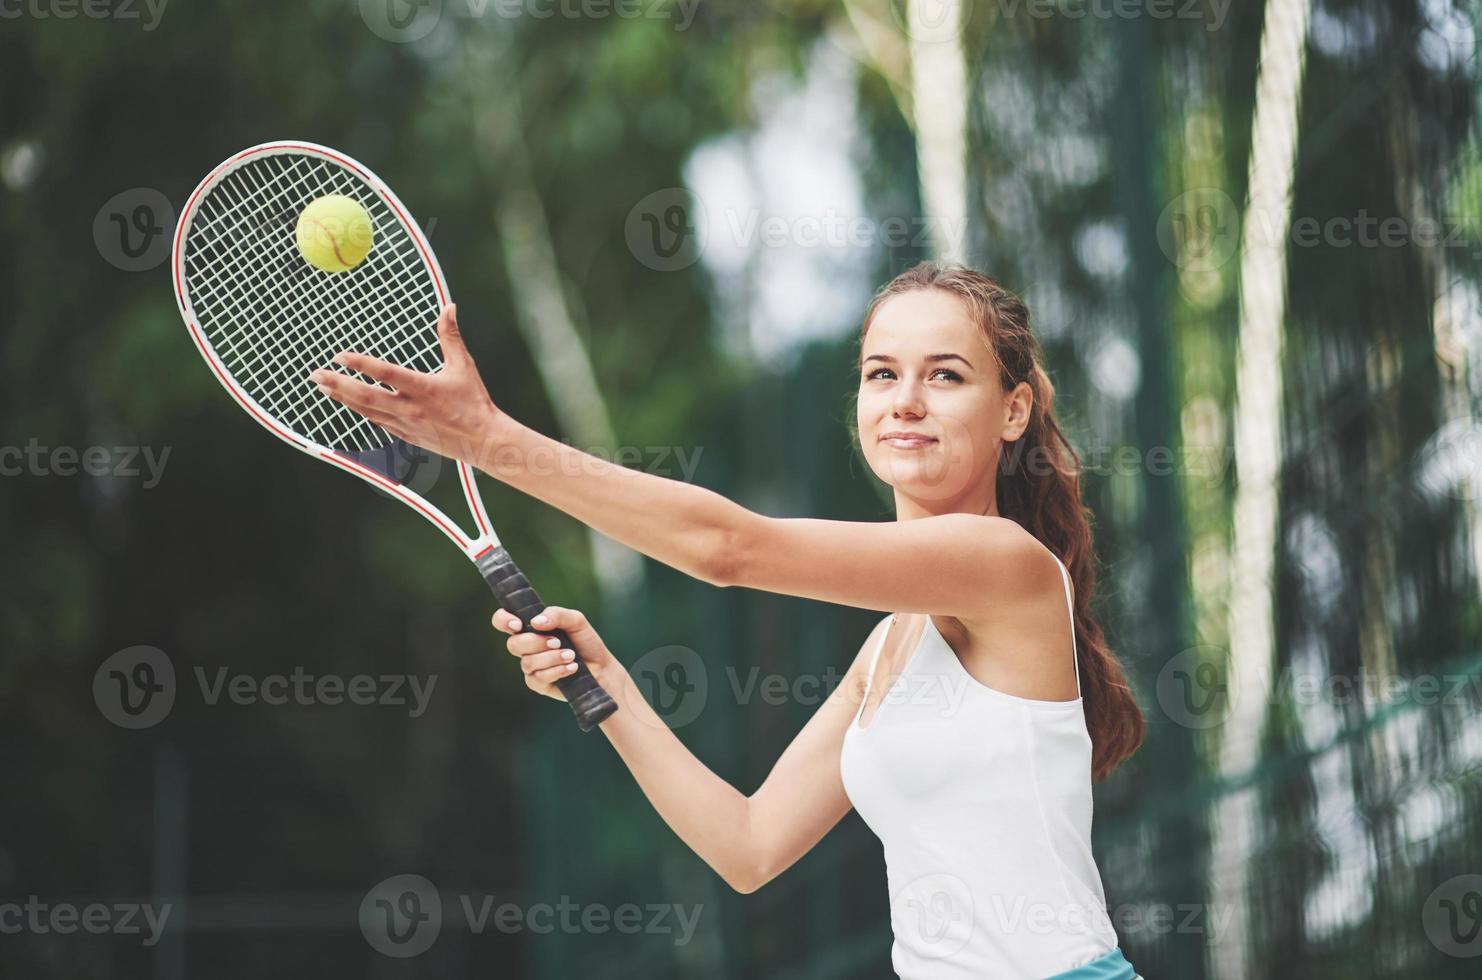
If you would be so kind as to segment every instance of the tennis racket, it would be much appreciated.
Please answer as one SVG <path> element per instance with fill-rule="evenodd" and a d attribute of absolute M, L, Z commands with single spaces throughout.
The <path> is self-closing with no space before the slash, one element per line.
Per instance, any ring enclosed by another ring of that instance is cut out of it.
<path fill-rule="evenodd" d="M 435 323 L 450 293 L 429 243 L 395 194 L 366 167 L 342 153 L 307 142 L 274 142 L 248 148 L 222 162 L 196 187 L 179 219 L 172 250 L 173 287 L 189 334 L 218 381 L 249 415 L 285 442 L 380 489 L 411 507 L 444 533 L 478 568 L 502 607 L 528 626 L 546 606 L 498 539 L 478 491 L 472 466 L 457 460 L 456 467 L 475 530 L 468 533 L 407 483 L 422 453 L 351 410 L 322 395 L 308 374 L 324 367 L 353 375 L 330 359 L 342 350 L 355 350 L 426 373 L 443 367 Z M 299 215 L 310 202 L 333 193 L 358 201 L 370 216 L 374 233 L 370 254 L 350 271 L 324 272 L 310 265 L 297 248 L 295 230 Z M 617 706 L 578 657 L 576 672 L 557 682 L 584 732 L 612 714 Z M 563 630 L 539 631 L 572 648 Z"/>

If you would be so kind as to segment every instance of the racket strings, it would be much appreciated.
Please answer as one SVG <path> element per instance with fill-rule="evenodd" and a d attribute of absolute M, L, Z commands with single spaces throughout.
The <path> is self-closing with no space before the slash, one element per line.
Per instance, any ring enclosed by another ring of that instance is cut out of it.
<path fill-rule="evenodd" d="M 305 154 L 283 153 L 253 159 L 223 178 L 201 200 L 184 241 L 184 275 L 189 297 L 203 334 L 233 379 L 270 415 L 309 440 L 337 449 L 370 450 L 390 445 L 391 437 L 362 416 L 324 397 L 307 377 L 315 368 L 334 368 L 329 359 L 340 350 L 357 350 L 424 372 L 442 367 L 434 324 L 440 309 L 436 286 L 412 236 L 385 200 L 358 174 L 331 161 Z M 371 253 L 361 265 L 347 272 L 327 273 L 311 268 L 298 252 L 295 232 L 298 215 L 314 199 L 333 192 L 357 200 L 370 214 L 376 233 Z"/>
<path fill-rule="evenodd" d="M 242 378 L 249 385 L 261 385 L 265 379 L 276 377 L 272 374 L 273 366 L 287 359 L 312 360 L 319 366 L 326 365 L 329 358 L 336 350 L 354 346 L 387 357 L 372 335 L 344 330 L 345 325 L 356 321 L 325 319 L 324 323 L 333 328 L 322 332 L 318 344 L 308 347 L 300 345 L 295 349 L 284 349 L 283 340 L 307 339 L 313 336 L 312 332 L 281 331 L 277 336 L 269 335 L 262 367 Z M 237 217 L 241 211 L 243 202 L 272 195 L 280 196 L 283 190 L 310 200 L 324 190 L 343 191 L 352 189 L 339 183 L 329 187 L 305 186 L 316 174 L 306 170 L 306 161 L 300 158 L 296 168 L 278 167 L 272 184 L 263 183 L 262 176 L 250 172 L 243 174 L 243 184 L 254 185 L 250 188 L 253 193 L 244 196 L 239 190 L 236 205 L 229 217 Z M 310 393 L 310 398 L 299 397 L 300 410 L 284 412 L 284 420 L 299 428 L 312 428 L 315 441 L 332 442 L 334 435 L 349 435 L 331 432 L 343 418 L 337 419 L 331 402 L 318 397 L 301 373 L 296 377 L 284 377 L 279 379 L 297 388 L 299 394 Z M 317 298 L 304 288 L 305 279 L 311 283 L 313 274 L 305 264 L 294 269 L 290 260 L 288 274 L 282 280 L 289 288 L 282 298 L 290 307 L 296 301 L 299 306 L 312 305 Z M 384 436 L 358 416 L 352 416 L 353 432 L 361 437 L 346 440 L 352 446 L 378 445 L 384 443 Z M 364 287 L 352 291 L 359 301 L 375 300 L 375 296 Z M 296 252 L 280 249 L 291 260 L 297 260 Z M 400 272 L 409 271 L 403 257 L 398 264 Z M 284 313 L 281 308 L 267 312 L 279 316 Z M 271 219 L 264 223 L 270 228 L 275 222 Z M 365 204 L 364 195 L 354 194 L 359 199 Z M 314 425 L 303 424 L 310 419 L 316 420 Z M 276 223 L 281 226 L 287 224 L 280 219 Z M 391 230 L 400 231 L 399 224 Z"/>

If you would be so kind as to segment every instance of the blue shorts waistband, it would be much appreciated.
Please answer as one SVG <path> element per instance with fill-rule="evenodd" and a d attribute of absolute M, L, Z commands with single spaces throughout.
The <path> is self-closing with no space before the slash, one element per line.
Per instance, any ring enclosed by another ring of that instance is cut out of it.
<path fill-rule="evenodd" d="M 1119 948 L 1079 967 L 1056 975 L 1048 980 L 1137 980 L 1137 975 Z"/>

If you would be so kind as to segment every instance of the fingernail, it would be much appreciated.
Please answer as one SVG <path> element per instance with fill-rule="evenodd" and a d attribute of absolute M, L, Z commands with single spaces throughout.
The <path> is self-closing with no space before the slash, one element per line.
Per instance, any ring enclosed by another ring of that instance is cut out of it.
<path fill-rule="evenodd" d="M 570 650 L 562 650 L 561 655 L 562 659 L 566 661 L 572 661 L 574 658 L 574 652 Z"/>
<path fill-rule="evenodd" d="M 542 626 L 549 625 L 550 621 L 549 617 L 543 614 L 537 616 L 533 619 L 534 624 Z"/>
<path fill-rule="evenodd" d="M 566 672 L 572 672 L 576 669 L 576 665 L 574 664 L 567 664 L 565 668 Z"/>
<path fill-rule="evenodd" d="M 508 622 L 509 628 L 515 631 L 519 631 L 521 628 L 521 624 L 519 620 L 515 618 L 511 618 Z"/>
<path fill-rule="evenodd" d="M 560 640 L 555 638 L 549 638 L 546 643 L 547 647 L 552 649 L 559 648 L 560 644 Z"/>
<path fill-rule="evenodd" d="M 337 354 L 332 358 L 332 362 L 344 366 L 344 354 Z"/>
<path fill-rule="evenodd" d="M 333 394 L 332 389 L 325 385 L 320 384 L 318 387 L 320 393 L 328 397 L 332 397 Z"/>

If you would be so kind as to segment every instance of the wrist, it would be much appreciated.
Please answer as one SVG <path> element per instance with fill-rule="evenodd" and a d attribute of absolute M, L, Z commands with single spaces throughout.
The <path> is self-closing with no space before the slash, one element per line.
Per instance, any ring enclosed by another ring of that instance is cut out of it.
<path fill-rule="evenodd" d="M 625 700 L 624 696 L 632 682 L 623 664 L 610 654 L 602 663 L 588 663 L 588 668 L 591 672 L 595 681 L 611 696 L 620 703 Z"/>
<path fill-rule="evenodd" d="M 483 424 L 481 437 L 475 453 L 475 458 L 470 461 L 478 470 L 501 480 L 511 474 L 518 465 L 519 455 L 515 448 L 528 432 L 524 426 L 498 408 L 493 406 L 492 413 Z"/>

